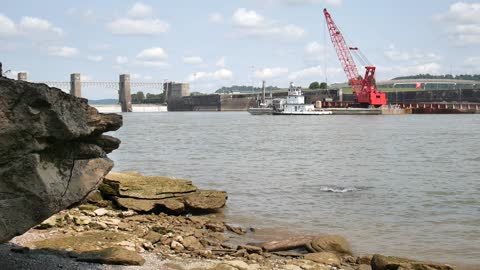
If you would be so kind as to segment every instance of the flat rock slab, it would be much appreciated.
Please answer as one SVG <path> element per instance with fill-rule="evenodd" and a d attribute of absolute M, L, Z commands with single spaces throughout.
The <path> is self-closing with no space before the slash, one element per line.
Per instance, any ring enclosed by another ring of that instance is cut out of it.
<path fill-rule="evenodd" d="M 195 187 L 190 180 L 180 179 L 168 177 L 150 176 L 144 176 L 138 173 L 130 172 L 123 173 L 111 172 L 105 178 L 99 189 L 104 197 L 112 199 L 121 207 L 140 212 L 164 212 L 174 214 L 182 214 L 194 211 L 207 212 L 217 210 L 224 207 L 228 198 L 226 191 L 208 190 L 200 190 Z"/>
<path fill-rule="evenodd" d="M 113 247 L 100 250 L 87 252 L 80 254 L 77 258 L 78 261 L 97 263 L 103 264 L 124 265 L 142 265 L 145 263 L 145 259 L 137 253 L 120 247 Z"/>
<path fill-rule="evenodd" d="M 188 193 L 196 191 L 197 189 L 190 180 L 180 179 L 170 177 L 150 176 L 146 176 L 136 173 L 121 173 L 111 172 L 104 178 L 104 183 L 111 187 L 117 196 L 141 199 L 162 199 L 174 197 L 177 194 Z"/>
<path fill-rule="evenodd" d="M 29 244 L 28 247 L 35 249 L 44 249 L 60 251 L 70 251 L 76 253 L 81 253 L 118 245 L 121 243 L 132 241 L 133 235 L 118 232 L 100 231 L 91 231 L 93 232 L 77 233 L 74 235 L 61 236 L 38 241 Z"/>
<path fill-rule="evenodd" d="M 119 206 L 136 211 L 143 212 L 150 212 L 154 211 L 158 208 L 161 210 L 166 210 L 175 213 L 180 213 L 184 212 L 185 206 L 182 201 L 175 199 L 153 200 L 138 199 L 130 198 L 116 197 L 115 200 Z"/>

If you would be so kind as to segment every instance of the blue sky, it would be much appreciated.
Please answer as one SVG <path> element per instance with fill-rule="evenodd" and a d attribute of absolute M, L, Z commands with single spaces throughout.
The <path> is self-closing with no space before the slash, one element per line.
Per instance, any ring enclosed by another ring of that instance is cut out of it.
<path fill-rule="evenodd" d="M 30 81 L 68 81 L 70 73 L 80 72 L 83 80 L 104 81 L 117 81 L 120 73 L 129 73 L 135 81 L 161 82 L 165 79 L 191 83 L 191 91 L 212 92 L 225 84 L 260 85 L 263 78 L 270 85 L 286 87 L 289 81 L 305 86 L 314 81 L 342 82 L 346 81 L 327 33 L 322 10 L 326 7 L 347 38 L 349 45 L 359 47 L 372 63 L 377 66 L 377 80 L 384 80 L 397 76 L 421 73 L 441 74 L 480 73 L 480 2 L 437 0 L 423 1 L 285 0 L 212 0 L 140 1 L 26 1 L 2 1 L 0 12 L 0 60 L 13 76 L 19 71 L 28 71 Z M 116 97 L 115 91 L 104 89 L 83 89 L 84 96 L 92 99 Z"/>

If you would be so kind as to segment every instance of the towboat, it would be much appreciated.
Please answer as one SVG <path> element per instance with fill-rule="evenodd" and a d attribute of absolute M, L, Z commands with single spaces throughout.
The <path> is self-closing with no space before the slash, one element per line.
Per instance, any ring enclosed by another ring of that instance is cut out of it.
<path fill-rule="evenodd" d="M 286 99 L 275 99 L 272 114 L 275 115 L 329 115 L 333 114 L 331 110 L 315 109 L 314 104 L 305 104 L 305 97 L 304 97 L 300 87 L 295 87 L 293 83 L 291 83 L 288 91 L 288 95 Z"/>

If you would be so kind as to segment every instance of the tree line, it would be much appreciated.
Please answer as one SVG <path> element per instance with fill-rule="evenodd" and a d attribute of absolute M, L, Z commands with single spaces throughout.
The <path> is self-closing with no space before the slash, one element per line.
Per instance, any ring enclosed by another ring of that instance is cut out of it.
<path fill-rule="evenodd" d="M 244 93 L 259 92 L 263 89 L 260 87 L 255 87 L 243 85 L 242 86 L 234 85 L 233 86 L 227 87 L 222 87 L 215 91 L 215 93 L 230 93 L 237 92 Z M 279 90 L 281 89 L 275 86 L 268 86 L 265 88 L 267 92 Z"/>
<path fill-rule="evenodd" d="M 163 102 L 163 93 L 157 94 L 153 94 L 149 93 L 145 94 L 144 93 L 143 91 L 138 91 L 137 93 L 131 94 L 132 105 L 133 104 L 140 104 L 153 102 L 157 103 L 158 102 Z"/>
<path fill-rule="evenodd" d="M 465 74 L 453 75 L 449 74 L 441 75 L 433 75 L 426 73 L 428 74 L 421 74 L 406 76 L 397 77 L 392 79 L 392 80 L 411 79 L 448 79 L 467 80 L 475 80 L 480 81 L 480 74 Z"/>

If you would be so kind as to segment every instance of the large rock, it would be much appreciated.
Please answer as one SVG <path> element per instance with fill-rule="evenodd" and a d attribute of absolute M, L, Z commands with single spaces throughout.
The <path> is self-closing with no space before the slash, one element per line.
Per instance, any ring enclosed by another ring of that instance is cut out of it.
<path fill-rule="evenodd" d="M 200 210 L 211 210 L 218 209 L 224 207 L 226 202 L 227 196 L 226 192 L 222 191 L 208 190 L 200 190 L 192 195 L 187 196 L 185 200 L 185 205 L 191 209 Z"/>
<path fill-rule="evenodd" d="M 196 187 L 192 185 L 190 180 L 179 179 L 170 177 L 146 176 L 136 173 L 122 173 L 110 172 L 105 178 L 104 183 L 110 185 L 117 196 L 141 199 L 162 199 L 174 197 L 175 194 L 188 193 L 196 191 Z"/>
<path fill-rule="evenodd" d="M 113 163 L 105 154 L 119 147 L 120 140 L 101 133 L 121 128 L 122 116 L 114 114 L 100 114 L 95 108 L 88 106 L 87 100 L 69 95 L 56 88 L 51 88 L 44 84 L 37 84 L 7 79 L 2 77 L 0 81 L 0 218 L 0 242 L 4 242 L 22 233 L 56 213 L 85 199 L 92 191 L 96 189 L 105 175 L 111 170 Z"/>
<path fill-rule="evenodd" d="M 117 172 L 110 172 L 105 178 L 99 189 L 105 197 L 111 198 L 121 207 L 141 212 L 164 212 L 178 214 L 187 213 L 191 211 L 213 211 L 224 207 L 228 198 L 226 192 L 213 190 L 200 190 L 195 187 L 190 180 L 181 179 L 169 177 L 149 176 L 145 176 L 138 173 L 130 172 L 119 173 Z"/>
<path fill-rule="evenodd" d="M 331 252 L 340 255 L 352 255 L 351 247 L 347 240 L 343 237 L 338 235 L 323 235 L 313 239 L 310 244 L 305 245 L 307 249 L 312 252 Z"/>
<path fill-rule="evenodd" d="M 371 266 L 372 270 L 395 270 L 399 269 L 408 270 L 452 270 L 456 269 L 455 267 L 447 264 L 443 264 L 431 262 L 424 262 L 412 260 L 410 259 L 393 256 L 386 256 L 375 254 L 371 261 Z"/>

